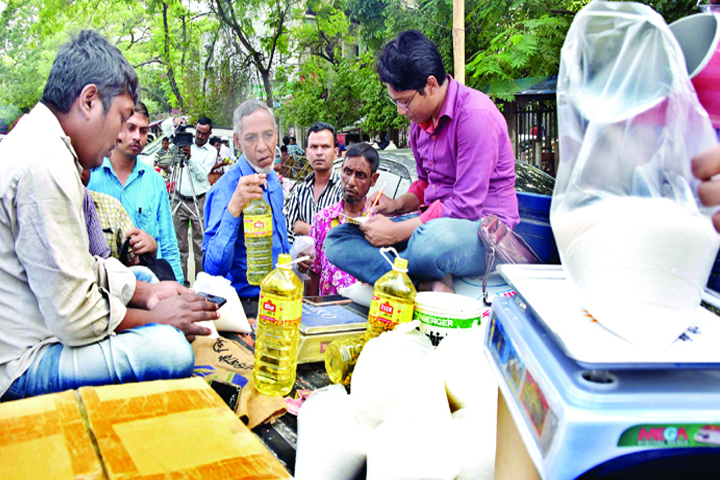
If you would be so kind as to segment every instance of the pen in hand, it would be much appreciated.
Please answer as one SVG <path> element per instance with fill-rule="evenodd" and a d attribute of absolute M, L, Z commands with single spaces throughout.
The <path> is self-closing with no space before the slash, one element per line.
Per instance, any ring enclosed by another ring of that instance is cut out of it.
<path fill-rule="evenodd" d="M 387 185 L 387 181 L 385 181 L 373 203 L 368 211 L 371 211 L 377 204 L 380 198 L 383 194 L 384 190 L 385 189 Z"/>

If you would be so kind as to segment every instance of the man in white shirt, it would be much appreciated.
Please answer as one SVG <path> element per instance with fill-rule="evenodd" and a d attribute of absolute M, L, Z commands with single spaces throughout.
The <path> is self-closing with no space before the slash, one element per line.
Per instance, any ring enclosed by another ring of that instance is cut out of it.
<path fill-rule="evenodd" d="M 153 285 L 140 281 L 116 259 L 91 256 L 83 206 L 85 192 L 78 172 L 99 166 L 115 147 L 116 140 L 140 96 L 137 75 L 118 49 L 97 33 L 85 30 L 59 49 L 40 102 L 24 117 L 0 145 L 0 158 L 13 160 L 0 162 L 0 353 L 0 402 L 86 386 L 191 376 L 194 352 L 185 338 L 210 334 L 208 329 L 195 325 L 195 321 L 218 318 L 215 305 L 172 281 Z M 27 150 L 27 144 L 38 143 L 38 131 L 43 148 Z"/>
<path fill-rule="evenodd" d="M 221 159 L 230 158 L 233 164 L 237 160 L 232 150 L 229 146 L 229 138 L 225 136 L 221 137 L 222 144 L 220 148 L 219 154 Z"/>
<path fill-rule="evenodd" d="M 208 143 L 212 130 L 212 121 L 204 116 L 199 118 L 195 128 L 195 142 L 189 147 L 185 147 L 184 151 L 187 157 L 187 162 L 183 168 L 177 191 L 178 204 L 173 207 L 173 219 L 181 260 L 184 277 L 185 285 L 189 287 L 188 266 L 189 256 L 188 229 L 192 227 L 192 235 L 195 271 L 196 276 L 202 269 L 203 211 L 206 194 L 210 187 L 208 176 L 215 164 L 218 153 L 217 149 Z"/>

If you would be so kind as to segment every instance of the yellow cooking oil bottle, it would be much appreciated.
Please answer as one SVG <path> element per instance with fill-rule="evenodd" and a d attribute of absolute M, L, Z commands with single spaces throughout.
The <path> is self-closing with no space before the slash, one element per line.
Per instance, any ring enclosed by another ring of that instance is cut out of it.
<path fill-rule="evenodd" d="M 272 240 L 273 236 L 272 223 L 272 213 L 270 205 L 262 199 L 253 199 L 243 210 L 243 217 L 244 234 L 247 256 L 247 280 L 250 285 L 260 285 L 263 280 L 272 270 Z"/>
<path fill-rule="evenodd" d="M 408 260 L 396 256 L 391 270 L 376 281 L 369 311 L 368 323 L 365 335 L 366 342 L 386 331 L 392 330 L 400 323 L 410 322 L 413 318 L 414 304 L 417 293 L 415 287 L 407 274 Z"/>
<path fill-rule="evenodd" d="M 335 340 L 327 347 L 325 355 L 325 365 L 327 374 L 332 382 L 349 385 L 357 358 L 360 354 L 365 343 L 386 331 L 392 330 L 400 323 L 410 322 L 413 318 L 414 305 L 417 292 L 407 273 L 408 260 L 399 257 L 396 251 L 392 247 L 380 249 L 383 256 L 391 263 L 384 253 L 392 251 L 396 255 L 390 271 L 381 277 L 375 282 L 372 300 L 370 307 L 367 327 L 364 335 Z"/>
<path fill-rule="evenodd" d="M 253 376 L 256 389 L 263 394 L 273 396 L 289 394 L 295 382 L 297 365 L 297 357 L 299 341 L 299 331 L 302 309 L 303 284 L 292 270 L 291 255 L 279 254 L 277 267 L 261 282 L 256 329 L 256 338 Z"/>

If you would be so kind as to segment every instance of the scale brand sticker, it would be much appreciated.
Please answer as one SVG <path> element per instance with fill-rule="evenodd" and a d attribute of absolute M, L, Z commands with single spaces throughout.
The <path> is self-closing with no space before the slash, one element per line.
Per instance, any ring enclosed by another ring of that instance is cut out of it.
<path fill-rule="evenodd" d="M 522 388 L 521 395 L 522 402 L 525 407 L 538 434 L 541 435 L 542 431 L 549 408 L 547 401 L 541 389 L 536 382 L 529 371 L 526 374 L 524 383 Z"/>
<path fill-rule="evenodd" d="M 643 424 L 628 428 L 621 436 L 618 442 L 618 447 L 639 447 L 672 448 L 720 446 L 720 424 Z"/>
<path fill-rule="evenodd" d="M 517 393 L 519 389 L 526 369 L 523 362 L 519 357 L 513 344 L 506 336 L 503 327 L 494 317 L 492 321 L 491 328 L 491 347 L 495 350 L 497 359 L 503 373 L 512 389 Z"/>
<path fill-rule="evenodd" d="M 272 215 L 254 215 L 245 217 L 243 221 L 245 236 L 259 237 L 266 236 L 272 236 Z"/>
<path fill-rule="evenodd" d="M 369 311 L 368 320 L 374 324 L 382 323 L 387 331 L 393 329 L 400 323 L 410 322 L 413 318 L 414 303 L 406 304 L 393 300 L 383 300 L 376 296 L 373 296 Z"/>
<path fill-rule="evenodd" d="M 261 293 L 259 301 L 259 310 L 258 315 L 261 320 L 271 323 L 277 326 L 285 326 L 290 327 L 299 326 L 301 318 L 302 306 L 302 300 L 282 300 L 277 297 L 266 295 Z"/>

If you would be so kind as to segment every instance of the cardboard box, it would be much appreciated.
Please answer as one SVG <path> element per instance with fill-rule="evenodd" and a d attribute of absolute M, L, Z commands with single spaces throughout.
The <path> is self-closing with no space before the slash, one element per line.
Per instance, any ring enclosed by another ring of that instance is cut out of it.
<path fill-rule="evenodd" d="M 99 478 L 122 479 L 178 478 L 229 479 L 278 479 L 291 478 L 279 462 L 201 378 L 84 388 L 79 391 L 44 396 L 0 405 L 0 459 L 0 478 Z"/>

